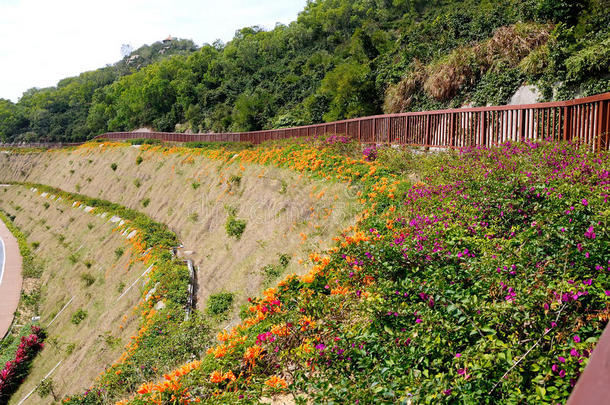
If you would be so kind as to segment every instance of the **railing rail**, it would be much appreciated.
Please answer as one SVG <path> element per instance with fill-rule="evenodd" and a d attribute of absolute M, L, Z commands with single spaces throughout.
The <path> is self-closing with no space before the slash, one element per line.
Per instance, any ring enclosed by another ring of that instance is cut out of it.
<path fill-rule="evenodd" d="M 111 132 L 100 135 L 96 138 L 121 139 L 150 138 L 173 142 L 250 142 L 256 144 L 269 140 L 326 135 L 343 135 L 362 143 L 417 145 L 427 147 L 452 148 L 474 146 L 490 146 L 510 141 L 526 141 L 544 139 L 562 140 L 589 145 L 595 150 L 610 150 L 610 92 L 599 95 L 567 101 L 505 106 L 467 108 L 380 115 L 298 127 L 246 132 L 195 134 L 155 132 Z"/>

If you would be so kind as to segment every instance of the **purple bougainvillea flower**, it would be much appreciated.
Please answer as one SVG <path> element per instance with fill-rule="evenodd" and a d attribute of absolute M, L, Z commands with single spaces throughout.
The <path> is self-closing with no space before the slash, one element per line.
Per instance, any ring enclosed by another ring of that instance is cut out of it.
<path fill-rule="evenodd" d="M 566 374 L 565 370 L 560 370 L 559 375 L 562 378 L 564 378 Z"/>
<path fill-rule="evenodd" d="M 457 358 L 461 357 L 461 353 L 456 353 L 455 356 Z"/>
<path fill-rule="evenodd" d="M 444 390 L 443 393 L 444 395 L 448 395 L 451 394 L 452 390 L 450 389 L 446 389 L 448 390 Z"/>
<path fill-rule="evenodd" d="M 418 323 L 416 324 L 422 323 L 422 319 L 421 318 L 417 318 L 415 322 Z"/>
<path fill-rule="evenodd" d="M 576 334 L 573 338 L 574 342 L 579 343 L 581 342 L 581 340 L 579 336 L 577 335 Z"/>
<path fill-rule="evenodd" d="M 558 358 L 559 362 L 564 363 L 565 363 L 566 359 L 564 357 L 560 356 Z"/>
<path fill-rule="evenodd" d="M 584 206 L 588 206 L 588 202 L 586 198 L 583 198 L 581 201 L 581 202 Z"/>
<path fill-rule="evenodd" d="M 573 347 L 570 351 L 570 355 L 574 357 L 580 357 L 580 355 L 578 351 L 574 348 Z"/>
<path fill-rule="evenodd" d="M 590 239 L 594 239 L 596 238 L 596 234 L 595 234 L 593 225 L 591 225 L 584 234 L 585 237 Z"/>
<path fill-rule="evenodd" d="M 607 296 L 610 296 L 610 290 L 606 290 L 605 293 Z"/>

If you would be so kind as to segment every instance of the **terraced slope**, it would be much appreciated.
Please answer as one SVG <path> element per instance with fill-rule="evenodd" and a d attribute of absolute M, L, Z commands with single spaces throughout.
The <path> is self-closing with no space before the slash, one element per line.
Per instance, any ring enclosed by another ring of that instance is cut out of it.
<path fill-rule="evenodd" d="M 62 201 L 44 197 L 24 186 L 11 186 L 0 190 L 0 208 L 14 218 L 14 222 L 26 235 L 35 248 L 34 253 L 38 259 L 42 273 L 40 277 L 41 290 L 39 298 L 32 296 L 31 279 L 24 284 L 25 300 L 36 300 L 37 311 L 21 314 L 21 319 L 40 314 L 40 325 L 47 328 L 48 336 L 45 347 L 35 359 L 29 376 L 12 398 L 12 403 L 17 403 L 40 382 L 45 375 L 61 362 L 51 376 L 56 396 L 61 396 L 80 391 L 90 386 L 101 371 L 118 357 L 138 325 L 137 318 L 132 315 L 132 308 L 140 299 L 141 282 L 118 299 L 122 294 L 146 269 L 141 262 L 133 261 L 128 252 L 129 246 L 125 238 L 113 230 L 117 224 L 108 221 L 109 217 L 103 218 L 84 211 Z M 34 393 L 29 403 L 52 403 L 52 395 L 43 399 Z"/>
<path fill-rule="evenodd" d="M 208 296 L 221 291 L 235 292 L 237 304 L 243 303 L 247 297 L 256 294 L 281 273 L 302 273 L 306 270 L 298 263 L 312 251 L 317 251 L 329 246 L 335 236 L 352 221 L 356 211 L 355 195 L 346 184 L 328 181 L 316 181 L 289 170 L 255 164 L 228 163 L 206 158 L 186 149 L 165 149 L 158 147 L 134 147 L 124 144 L 103 145 L 94 143 L 76 149 L 22 154 L 1 154 L 0 159 L 0 179 L 7 181 L 26 181 L 45 184 L 118 203 L 143 212 L 159 222 L 165 223 L 176 233 L 198 268 L 198 306 L 202 308 Z M 228 236 L 226 228 L 227 218 L 232 215 L 247 223 L 240 238 Z M 280 254 L 291 258 L 285 269 L 279 266 Z"/>

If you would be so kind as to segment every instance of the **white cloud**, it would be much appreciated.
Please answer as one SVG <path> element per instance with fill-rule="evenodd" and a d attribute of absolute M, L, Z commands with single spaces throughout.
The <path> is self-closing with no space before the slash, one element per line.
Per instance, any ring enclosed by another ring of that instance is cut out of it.
<path fill-rule="evenodd" d="M 286 24 L 296 19 L 298 12 L 304 8 L 306 0 L 189 0 L 109 0 L 103 1 L 69 0 L 0 0 L 0 98 L 7 98 L 16 101 L 27 88 L 53 86 L 63 78 L 77 75 L 84 71 L 91 70 L 119 61 L 121 44 L 128 43 L 136 49 L 143 44 L 155 42 L 169 36 L 194 40 L 198 45 L 220 39 L 226 42 L 232 38 L 235 31 L 246 26 L 259 25 L 272 29 L 277 21 Z"/>

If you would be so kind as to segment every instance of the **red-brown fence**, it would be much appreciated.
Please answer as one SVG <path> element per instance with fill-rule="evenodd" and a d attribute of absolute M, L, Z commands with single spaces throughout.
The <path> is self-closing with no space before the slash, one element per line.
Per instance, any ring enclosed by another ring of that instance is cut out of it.
<path fill-rule="evenodd" d="M 428 147 L 451 148 L 471 146 L 489 146 L 510 141 L 523 141 L 545 139 L 562 140 L 589 145 L 596 150 L 610 150 L 610 92 L 599 95 L 567 101 L 508 106 L 467 108 L 383 115 L 352 119 L 328 123 L 290 128 L 236 133 L 192 134 L 152 132 L 114 132 L 102 134 L 97 138 L 120 139 L 149 138 L 177 142 L 207 142 L 211 141 L 260 143 L 267 140 L 326 135 L 343 135 L 363 143 L 416 145 Z"/>

